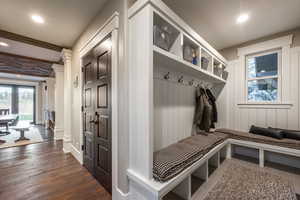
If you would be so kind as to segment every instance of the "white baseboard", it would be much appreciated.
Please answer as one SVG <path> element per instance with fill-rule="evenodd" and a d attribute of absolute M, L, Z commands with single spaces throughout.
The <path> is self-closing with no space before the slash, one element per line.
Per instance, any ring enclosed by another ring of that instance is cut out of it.
<path fill-rule="evenodd" d="M 54 130 L 54 139 L 57 140 L 62 140 L 64 135 L 64 129 L 56 128 Z"/>
<path fill-rule="evenodd" d="M 80 164 L 83 164 L 82 156 L 80 151 L 76 148 L 75 147 L 72 143 L 71 145 L 71 151 L 70 151 L 72 155 L 77 159 Z"/>
<path fill-rule="evenodd" d="M 115 199 L 114 197 L 113 200 L 129 200 L 129 193 L 126 193 L 126 194 L 121 191 L 121 190 L 117 188 L 116 190 L 117 198 Z"/>

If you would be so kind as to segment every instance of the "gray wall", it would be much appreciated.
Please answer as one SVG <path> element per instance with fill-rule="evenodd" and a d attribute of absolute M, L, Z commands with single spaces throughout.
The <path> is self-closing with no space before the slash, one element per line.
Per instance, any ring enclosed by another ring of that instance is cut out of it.
<path fill-rule="evenodd" d="M 256 39 L 256 40 L 249 41 L 242 44 L 220 50 L 219 51 L 227 60 L 232 61 L 230 60 L 235 60 L 238 58 L 237 53 L 237 48 L 245 47 L 246 46 L 261 42 L 277 38 L 278 37 L 284 36 L 287 35 L 292 34 L 294 35 L 292 47 L 300 46 L 300 27 L 297 28 L 292 30 L 291 30 L 283 32 Z"/>
<path fill-rule="evenodd" d="M 119 139 L 118 150 L 118 164 L 119 162 L 118 171 L 118 185 L 121 190 L 125 193 L 127 193 L 128 189 L 127 179 L 126 175 L 126 171 L 128 167 L 128 134 L 128 94 L 127 90 L 128 86 L 128 73 L 126 61 L 124 58 L 126 58 L 126 42 L 125 38 L 127 37 L 126 31 L 127 27 L 127 0 L 108 0 L 98 14 L 87 27 L 85 31 L 79 38 L 73 48 L 72 69 L 72 80 L 74 80 L 76 75 L 79 75 L 80 71 L 80 49 L 85 43 L 104 23 L 116 10 L 119 14 L 120 19 L 119 36 L 119 58 L 118 81 L 118 86 L 119 94 L 118 92 L 119 114 L 119 126 L 118 135 Z M 81 109 L 80 108 L 80 88 L 73 88 L 72 93 L 73 100 L 72 105 L 72 144 L 80 151 L 80 137 L 82 137 L 80 130 L 80 125 L 81 121 L 80 116 Z"/>

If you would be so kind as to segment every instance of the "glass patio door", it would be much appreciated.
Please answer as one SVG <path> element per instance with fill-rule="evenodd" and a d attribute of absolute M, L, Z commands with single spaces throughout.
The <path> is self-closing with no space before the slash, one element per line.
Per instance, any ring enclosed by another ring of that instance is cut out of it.
<path fill-rule="evenodd" d="M 10 86 L 2 86 L 1 84 L 0 89 L 0 109 L 9 109 L 9 113 L 12 113 L 12 87 Z"/>
<path fill-rule="evenodd" d="M 18 108 L 19 120 L 23 122 L 31 123 L 34 122 L 34 114 L 35 112 L 34 105 L 35 89 L 32 87 L 25 87 L 19 86 L 18 89 L 17 94 L 18 92 Z"/>

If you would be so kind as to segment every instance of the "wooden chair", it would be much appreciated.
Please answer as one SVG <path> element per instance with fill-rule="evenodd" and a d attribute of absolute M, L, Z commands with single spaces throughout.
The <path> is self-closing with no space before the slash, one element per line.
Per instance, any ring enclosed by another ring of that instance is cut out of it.
<path fill-rule="evenodd" d="M 9 115 L 10 113 L 10 109 L 0 109 L 0 115 Z"/>
<path fill-rule="evenodd" d="M 0 109 L 0 115 L 9 115 L 10 113 L 10 109 Z M 6 127 L 6 129 L 8 129 L 8 125 L 10 124 L 6 123 L 0 123 L 0 127 Z M 2 132 L 1 134 L 0 132 L 0 135 L 7 135 L 10 133 L 6 132 Z"/>

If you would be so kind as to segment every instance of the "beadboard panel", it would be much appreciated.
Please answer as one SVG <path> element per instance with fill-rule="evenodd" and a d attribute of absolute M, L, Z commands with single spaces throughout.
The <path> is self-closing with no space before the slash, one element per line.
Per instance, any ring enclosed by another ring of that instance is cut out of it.
<path fill-rule="evenodd" d="M 192 132 L 194 112 L 195 110 L 195 87 L 188 86 L 167 81 L 164 80 L 154 79 L 154 150 L 156 151 L 187 137 L 191 136 Z"/>
<path fill-rule="evenodd" d="M 266 127 L 270 126 L 273 127 L 293 129 L 300 130 L 300 121 L 299 117 L 300 113 L 300 108 L 299 104 L 300 98 L 300 69 L 300 48 L 298 47 L 290 49 L 290 56 L 286 55 L 289 60 L 289 65 L 282 69 L 285 73 L 282 73 L 282 99 L 293 104 L 290 108 L 270 107 L 271 108 L 263 107 L 239 107 L 238 104 L 242 102 L 243 94 L 245 90 L 245 83 L 244 76 L 245 72 L 239 60 L 229 61 L 227 69 L 230 74 L 226 85 L 217 102 L 219 111 L 219 120 L 218 127 L 224 127 L 239 130 L 248 131 L 251 125 L 254 125 Z"/>

